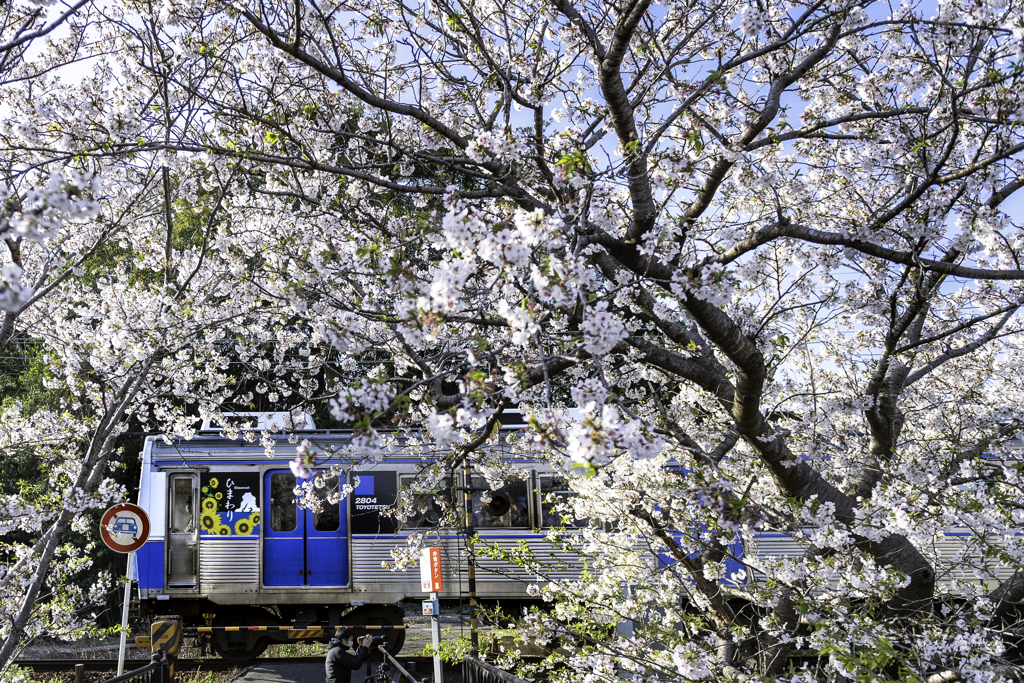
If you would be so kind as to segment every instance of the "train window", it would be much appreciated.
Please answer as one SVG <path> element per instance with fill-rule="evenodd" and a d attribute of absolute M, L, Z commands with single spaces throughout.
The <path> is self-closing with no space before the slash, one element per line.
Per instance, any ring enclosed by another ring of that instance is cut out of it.
<path fill-rule="evenodd" d="M 501 489 L 484 491 L 488 486 L 486 480 L 480 477 L 471 477 L 473 520 L 474 528 L 482 529 L 491 528 L 526 528 L 530 527 L 529 516 L 529 484 L 526 480 L 509 482 Z M 488 499 L 485 504 L 484 500 L 485 494 Z"/>
<path fill-rule="evenodd" d="M 412 513 L 402 524 L 402 528 L 436 528 L 444 515 L 445 510 L 450 509 L 455 500 L 455 493 L 449 482 L 441 481 L 433 492 L 414 494 L 412 502 Z M 415 480 L 415 476 L 403 476 L 401 484 L 403 488 L 411 485 Z"/>
<path fill-rule="evenodd" d="M 188 533 L 194 531 L 194 517 L 192 509 L 193 497 L 193 479 L 189 477 L 175 477 L 173 481 L 171 519 L 171 533 Z"/>
<path fill-rule="evenodd" d="M 564 509 L 560 510 L 565 502 L 577 494 L 571 490 L 565 477 L 554 475 L 541 475 L 539 479 L 541 503 L 541 523 L 543 527 L 582 527 L 587 525 L 587 519 L 567 519 L 563 515 L 572 514 Z"/>
<path fill-rule="evenodd" d="M 321 512 L 314 513 L 314 529 L 317 531 L 335 531 L 339 529 L 340 525 L 340 503 L 336 503 L 332 504 L 328 501 L 324 501 Z M 326 480 L 326 484 L 324 488 L 320 493 L 329 496 L 335 492 L 338 488 L 338 478 L 335 476 Z"/>
<path fill-rule="evenodd" d="M 294 492 L 296 477 L 290 473 L 273 473 L 270 478 L 271 498 L 270 522 L 272 530 L 288 532 L 296 530 L 297 520 L 297 510 Z"/>

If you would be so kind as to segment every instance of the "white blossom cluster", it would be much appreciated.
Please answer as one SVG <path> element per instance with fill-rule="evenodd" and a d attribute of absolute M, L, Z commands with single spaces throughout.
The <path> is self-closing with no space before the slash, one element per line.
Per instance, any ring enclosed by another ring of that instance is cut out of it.
<path fill-rule="evenodd" d="M 0 310 L 15 312 L 20 310 L 32 297 L 34 289 L 22 281 L 23 269 L 14 263 L 4 266 L 0 279 Z"/>
<path fill-rule="evenodd" d="M 587 307 L 582 328 L 584 333 L 584 348 L 595 356 L 605 356 L 622 340 L 629 336 L 624 325 L 608 309 L 608 302 L 601 301 L 591 307 Z"/>
<path fill-rule="evenodd" d="M 51 173 L 44 182 L 34 183 L 24 190 L 0 182 L 0 205 L 5 204 L 12 207 L 12 200 L 16 199 L 15 210 L 1 216 L 0 237 L 23 238 L 35 241 L 41 241 L 55 237 L 66 222 L 78 223 L 95 218 L 99 211 L 99 204 L 93 197 L 100 193 L 102 186 L 101 175 L 85 173 L 70 169 L 70 177 L 59 171 Z"/>
<path fill-rule="evenodd" d="M 491 131 L 483 130 L 477 133 L 466 149 L 467 155 L 475 161 L 496 161 L 509 162 L 516 161 L 525 150 L 525 142 L 520 138 L 502 135 Z"/>
<path fill-rule="evenodd" d="M 636 458 L 650 458 L 658 454 L 662 447 L 662 439 L 648 433 L 640 419 L 623 421 L 616 406 L 608 404 L 600 405 L 593 401 L 581 408 L 582 420 L 571 425 L 566 431 L 566 466 L 605 464 L 620 452 Z"/>

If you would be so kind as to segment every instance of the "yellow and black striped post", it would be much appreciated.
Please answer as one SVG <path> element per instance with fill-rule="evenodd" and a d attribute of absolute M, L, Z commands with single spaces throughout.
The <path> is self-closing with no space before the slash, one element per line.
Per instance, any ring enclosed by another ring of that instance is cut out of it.
<path fill-rule="evenodd" d="M 463 464 L 464 488 L 465 530 L 467 557 L 467 574 L 470 609 L 471 642 L 470 657 L 478 657 L 479 648 L 475 561 L 475 553 L 473 539 L 475 533 L 473 525 L 472 492 L 472 471 L 469 457 L 465 454 Z"/>
<path fill-rule="evenodd" d="M 168 672 L 171 677 L 174 673 L 174 663 L 180 647 L 182 631 L 180 619 L 162 618 L 154 620 L 151 624 L 151 633 L 150 640 L 151 650 L 155 653 L 159 651 L 165 652 L 170 663 Z"/>

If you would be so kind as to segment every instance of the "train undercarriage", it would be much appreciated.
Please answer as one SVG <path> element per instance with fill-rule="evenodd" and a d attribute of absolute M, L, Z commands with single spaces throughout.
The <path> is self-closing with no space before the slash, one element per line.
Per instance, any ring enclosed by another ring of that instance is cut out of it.
<path fill-rule="evenodd" d="M 398 654 L 405 641 L 404 607 L 399 605 L 219 605 L 206 600 L 166 600 L 148 600 L 140 602 L 140 616 L 145 620 L 170 617 L 180 620 L 185 634 L 197 636 L 200 642 L 205 641 L 214 653 L 226 660 L 244 662 L 256 658 L 273 643 L 319 642 L 327 643 L 339 626 L 354 626 L 358 635 L 368 633 L 383 636 L 389 653 Z"/>

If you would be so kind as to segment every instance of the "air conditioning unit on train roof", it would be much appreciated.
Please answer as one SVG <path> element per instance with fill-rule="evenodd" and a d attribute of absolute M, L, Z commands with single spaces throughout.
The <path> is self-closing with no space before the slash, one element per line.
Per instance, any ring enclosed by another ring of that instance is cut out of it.
<path fill-rule="evenodd" d="M 313 418 L 310 414 L 302 412 L 293 413 L 286 411 L 278 412 L 234 412 L 222 413 L 220 417 L 204 419 L 199 432 L 219 432 L 223 431 L 222 419 L 239 428 L 248 423 L 248 429 L 259 432 L 266 430 L 272 433 L 287 431 L 307 431 L 316 429 Z"/>
<path fill-rule="evenodd" d="M 500 415 L 499 420 L 502 429 L 522 429 L 527 423 L 527 422 L 523 415 L 517 410 L 506 410 Z"/>

